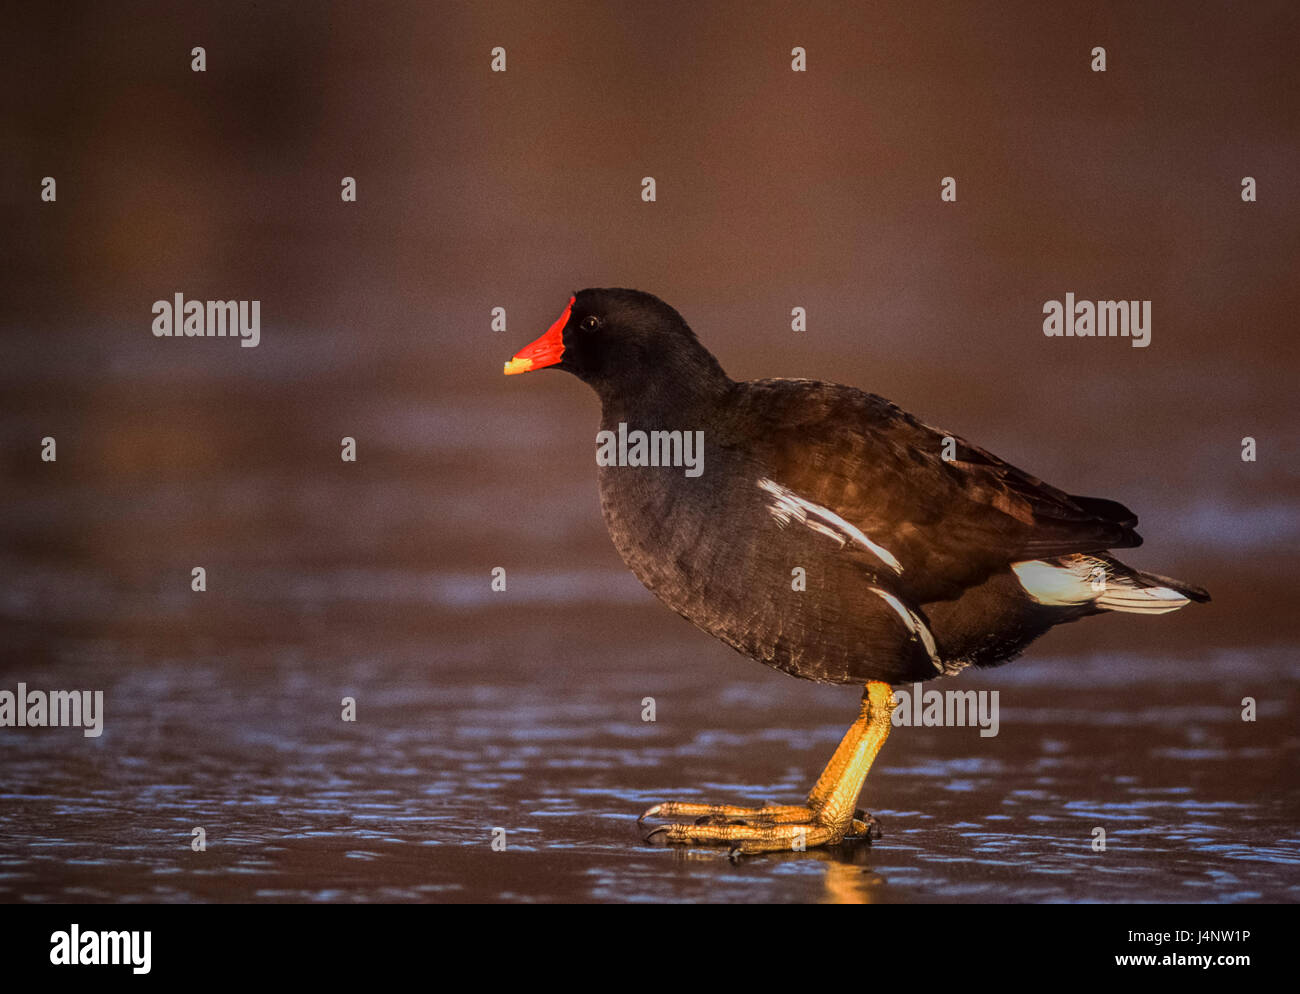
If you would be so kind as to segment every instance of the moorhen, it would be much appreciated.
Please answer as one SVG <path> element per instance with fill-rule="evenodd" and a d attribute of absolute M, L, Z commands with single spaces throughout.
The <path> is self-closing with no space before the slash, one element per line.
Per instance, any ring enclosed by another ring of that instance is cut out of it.
<path fill-rule="evenodd" d="M 859 714 L 803 804 L 759 808 L 665 801 L 641 815 L 689 819 L 651 831 L 670 843 L 726 844 L 739 854 L 832 844 L 870 829 L 854 812 L 868 769 L 889 733 L 894 700 L 890 686 L 1007 662 L 1052 626 L 1110 611 L 1158 615 L 1210 597 L 1198 587 L 1127 567 L 1107 551 L 1137 546 L 1136 517 L 1117 501 L 1066 494 L 955 435 L 933 428 L 879 397 L 845 385 L 800 379 L 731 380 L 675 309 L 648 293 L 626 289 L 588 289 L 577 292 L 548 331 L 505 364 L 506 375 L 546 368 L 567 370 L 595 389 L 603 408 L 597 458 L 601 507 L 613 543 L 635 576 L 670 608 L 747 656 L 800 678 L 821 682 L 866 684 Z"/>

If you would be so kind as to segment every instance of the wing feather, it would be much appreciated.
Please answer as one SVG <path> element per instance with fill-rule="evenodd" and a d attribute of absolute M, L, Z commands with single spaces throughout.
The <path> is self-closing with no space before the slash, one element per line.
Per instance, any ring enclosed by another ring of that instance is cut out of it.
<path fill-rule="evenodd" d="M 930 427 L 880 397 L 848 387 L 808 380 L 762 380 L 739 384 L 736 437 L 722 441 L 744 448 L 755 463 L 755 472 L 845 520 L 903 564 L 893 587 L 917 603 L 953 598 L 1017 561 L 1137 546 L 1136 516 L 1121 504 L 1107 499 L 1071 496 L 961 438 Z M 865 565 L 879 566 L 879 557 L 849 544 L 844 554 L 863 556 Z M 756 443 L 751 432 L 742 440 L 740 427 L 757 421 L 766 430 Z"/>

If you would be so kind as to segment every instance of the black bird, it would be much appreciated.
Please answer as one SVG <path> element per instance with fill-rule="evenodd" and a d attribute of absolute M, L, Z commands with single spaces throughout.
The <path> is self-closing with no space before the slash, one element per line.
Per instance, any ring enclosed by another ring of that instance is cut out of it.
<path fill-rule="evenodd" d="M 1135 515 L 1116 501 L 1067 494 L 952 434 L 933 429 L 884 399 L 851 387 L 799 378 L 733 382 L 674 309 L 650 294 L 626 289 L 587 289 L 576 293 L 551 329 L 505 364 L 507 375 L 550 367 L 569 371 L 595 389 L 602 406 L 598 477 L 602 511 L 615 546 L 634 574 L 670 608 L 747 656 L 797 677 L 821 682 L 866 684 L 859 715 L 803 805 L 750 808 L 669 801 L 642 815 L 688 818 L 654 830 L 670 842 L 724 844 L 745 853 L 830 844 L 868 829 L 853 810 L 871 763 L 887 736 L 894 702 L 890 686 L 1007 662 L 1054 625 L 1109 611 L 1160 614 L 1210 597 L 1198 587 L 1124 566 L 1107 551 L 1140 545 Z"/>

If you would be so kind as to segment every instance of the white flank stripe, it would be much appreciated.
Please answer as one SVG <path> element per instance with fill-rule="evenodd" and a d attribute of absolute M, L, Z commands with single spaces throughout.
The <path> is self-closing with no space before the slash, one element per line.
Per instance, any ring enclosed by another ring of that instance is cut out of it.
<path fill-rule="evenodd" d="M 758 486 L 775 497 L 768 509 L 782 527 L 794 519 L 816 532 L 836 540 L 842 548 L 850 540 L 867 549 L 897 574 L 904 572 L 901 564 L 888 550 L 872 541 L 859 529 L 829 509 L 807 500 L 785 487 L 767 478 L 758 481 Z"/>
<path fill-rule="evenodd" d="M 928 628 L 916 613 L 912 611 L 895 596 L 877 587 L 868 588 L 880 597 L 897 613 L 909 630 L 920 639 L 936 669 L 943 671 L 944 667 L 938 658 L 936 645 L 932 635 Z"/>

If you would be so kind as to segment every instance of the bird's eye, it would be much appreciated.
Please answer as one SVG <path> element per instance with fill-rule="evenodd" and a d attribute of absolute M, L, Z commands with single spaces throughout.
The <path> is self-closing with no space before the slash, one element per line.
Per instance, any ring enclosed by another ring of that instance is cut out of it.
<path fill-rule="evenodd" d="M 580 328 L 584 331 L 590 332 L 598 330 L 601 325 L 600 319 L 594 315 L 586 317 L 581 323 Z"/>

